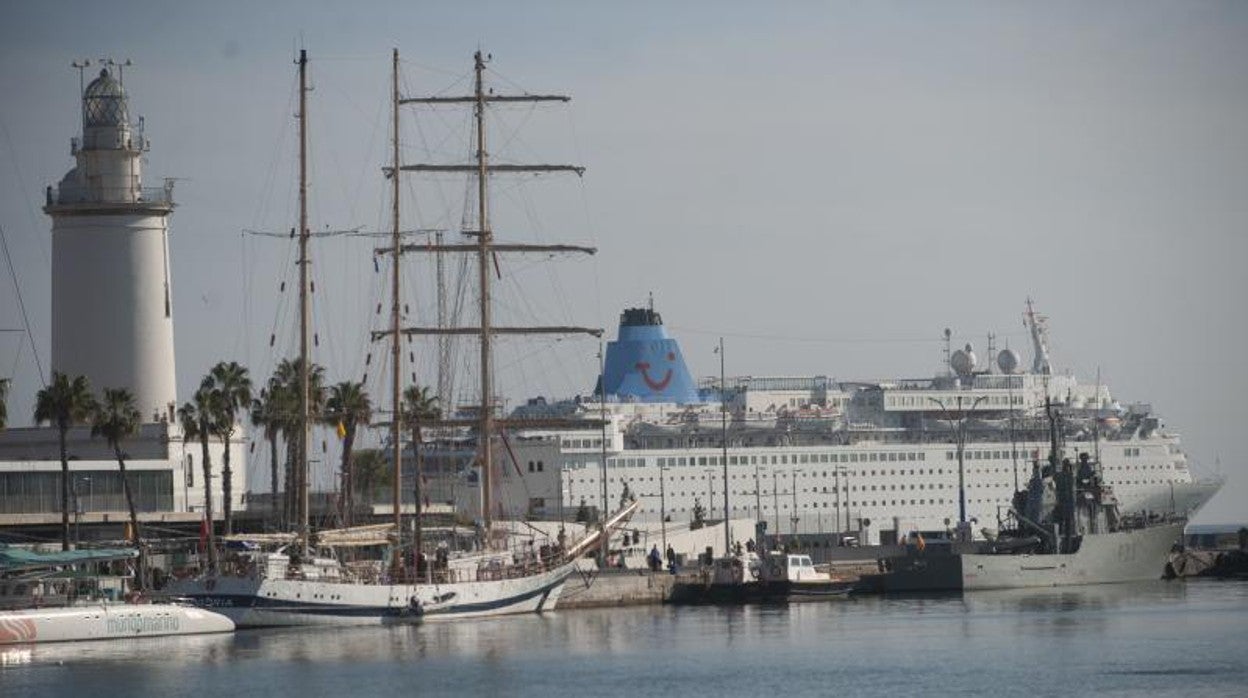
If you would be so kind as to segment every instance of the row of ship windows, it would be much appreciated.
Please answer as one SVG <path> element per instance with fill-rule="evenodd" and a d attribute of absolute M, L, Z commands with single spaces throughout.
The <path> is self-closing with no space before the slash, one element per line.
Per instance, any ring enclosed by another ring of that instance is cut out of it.
<path fill-rule="evenodd" d="M 991 460 L 1010 459 L 1015 458 L 1027 460 L 1033 460 L 1039 457 L 1039 452 L 1035 450 L 1027 451 L 1020 450 L 990 451 L 967 450 L 963 452 L 963 460 Z M 956 460 L 957 456 L 956 451 L 946 451 L 946 460 L 951 461 Z"/>
<path fill-rule="evenodd" d="M 776 465 L 828 463 L 886 462 L 925 461 L 925 452 L 873 453 L 863 454 L 802 454 L 790 456 L 786 455 L 758 456 L 728 456 L 728 465 Z M 981 451 L 964 451 L 964 460 L 996 460 L 1017 458 L 1027 460 L 1036 460 L 1039 456 L 1038 451 Z M 696 457 L 661 457 L 656 460 L 659 467 L 701 466 L 718 466 L 722 462 L 719 456 L 700 456 Z M 648 463 L 646 458 L 608 458 L 608 467 L 645 467 Z M 1139 457 L 1140 448 L 1124 448 L 1124 455 L 1128 457 Z M 586 464 L 570 461 L 565 464 L 570 469 L 585 467 Z M 946 461 L 955 461 L 957 457 L 956 451 L 946 451 Z M 539 460 L 536 464 L 536 472 L 543 472 L 542 464 Z M 535 472 L 534 462 L 529 462 L 529 472 Z"/>
<path fill-rule="evenodd" d="M 888 453 L 812 454 L 745 456 L 728 456 L 728 465 L 793 465 L 829 463 L 888 462 L 918 462 L 926 460 L 924 452 L 886 452 Z M 643 467 L 653 464 L 663 467 L 696 466 L 721 466 L 721 457 L 716 456 L 660 457 L 653 460 L 641 457 L 631 458 L 611 458 L 607 460 L 609 467 Z M 570 468 L 586 467 L 583 463 L 568 461 L 565 465 Z"/>
<path fill-rule="evenodd" d="M 941 505 L 946 504 L 945 499 L 932 499 L 906 500 L 885 500 L 852 502 L 846 505 L 859 507 L 880 506 L 931 505 Z M 828 503 L 824 502 L 821 507 L 818 503 L 800 503 L 798 508 L 807 509 L 840 509 L 835 504 L 830 507 Z M 753 512 L 756 507 L 748 506 L 730 505 L 732 511 Z M 668 507 L 667 514 L 691 511 L 693 510 L 688 507 Z M 660 513 L 661 507 L 650 506 L 638 508 L 640 512 Z M 773 506 L 768 503 L 764 502 L 762 508 L 763 512 L 776 511 Z M 789 504 L 781 503 L 780 510 L 789 511 Z M 992 503 L 992 500 L 974 500 L 977 502 Z M 968 499 L 968 504 L 975 502 Z M 952 499 L 948 503 L 953 504 Z"/>
<path fill-rule="evenodd" d="M 860 507 L 899 506 L 952 505 L 956 500 L 932 499 L 851 500 L 842 504 L 847 508 Z M 840 509 L 842 505 L 834 502 L 798 502 L 798 509 Z M 998 497 L 996 498 L 967 498 L 967 505 L 984 504 L 1009 504 L 1010 497 Z M 667 513 L 692 512 L 692 507 L 674 507 L 667 507 Z M 733 511 L 750 512 L 755 510 L 753 506 L 729 505 Z M 643 512 L 660 513 L 662 506 L 642 506 L 639 511 Z M 776 510 L 772 504 L 763 499 L 761 508 L 764 512 Z M 787 511 L 791 506 L 787 503 L 780 503 L 780 510 Z"/>
<path fill-rule="evenodd" d="M 799 494 L 834 494 L 854 492 L 947 490 L 956 488 L 953 484 L 941 483 L 919 483 L 921 484 L 863 485 L 850 485 L 843 488 L 839 486 L 816 488 L 804 488 L 797 490 Z M 967 490 L 989 488 L 1012 489 L 1012 484 L 1007 482 L 997 483 L 966 483 Z M 702 493 L 695 490 L 673 490 L 665 494 L 672 497 L 689 496 L 696 496 Z M 730 490 L 731 495 L 755 495 L 755 490 Z M 660 497 L 663 493 L 655 491 L 647 493 L 636 493 L 645 497 Z M 578 483 L 585 486 L 597 485 L 595 480 L 583 479 Z M 789 497 L 793 491 L 776 491 Z M 577 480 L 571 479 L 569 485 L 574 486 L 578 484 Z M 762 494 L 771 495 L 772 491 L 764 490 Z M 614 479 L 610 479 L 609 484 L 614 483 Z M 629 481 L 625 484 L 630 484 L 635 481 Z M 722 488 L 716 491 L 722 492 Z"/>
<path fill-rule="evenodd" d="M 990 451 L 968 450 L 964 452 L 964 460 L 984 460 L 1018 458 L 1028 460 L 1034 460 L 1039 458 L 1039 451 L 1035 450 L 1027 451 Z M 1140 457 L 1141 449 L 1137 447 L 1123 448 L 1124 457 Z M 946 460 L 952 461 L 957 459 L 956 451 L 946 451 Z"/>
<path fill-rule="evenodd" d="M 941 469 L 882 470 L 840 471 L 846 478 L 861 477 L 918 476 L 946 475 L 945 470 Z M 708 472 L 702 475 L 675 475 L 665 478 L 670 482 L 717 480 L 722 480 L 722 475 L 718 472 Z M 787 477 L 827 479 L 830 475 L 837 478 L 837 471 L 806 471 L 799 470 L 788 473 L 781 473 Z M 966 475 L 1006 475 L 1012 473 L 1011 468 L 966 468 Z M 1110 466 L 1105 470 L 1137 471 L 1142 470 L 1169 470 L 1169 465 L 1150 464 L 1152 465 Z M 656 482 L 656 477 L 619 477 L 620 482 Z M 598 467 L 596 463 L 578 463 L 570 462 L 565 465 L 570 470 L 581 469 L 588 467 L 592 470 Z M 528 465 L 529 472 L 543 472 L 543 463 L 530 461 Z M 756 479 L 754 474 L 730 474 L 729 479 L 749 480 Z M 584 483 L 597 482 L 597 472 L 592 472 L 580 480 Z M 617 478 L 609 476 L 608 483 L 614 483 Z M 955 475 L 957 471 L 951 468 L 948 475 Z M 576 483 L 577 478 L 569 478 L 569 482 Z M 1106 479 L 1111 485 L 1115 482 L 1111 479 Z"/>
<path fill-rule="evenodd" d="M 905 406 L 922 406 L 930 409 L 936 405 L 933 398 L 925 396 L 888 396 L 885 403 L 890 407 Z M 986 400 L 978 400 L 990 405 L 1007 405 L 1011 404 L 1009 396 L 985 395 Z M 1014 395 L 1012 403 L 1016 405 L 1024 404 L 1023 395 Z"/>
<path fill-rule="evenodd" d="M 864 454 L 853 453 L 829 454 L 798 454 L 792 456 L 792 463 L 867 462 L 887 462 L 925 460 L 925 452 L 896 452 Z M 988 451 L 973 450 L 964 452 L 964 460 L 1014 458 L 1034 459 L 1039 457 L 1037 450 L 1025 451 Z M 719 465 L 719 457 L 658 457 L 658 466 Z M 744 465 L 767 464 L 769 457 L 771 464 L 789 464 L 789 455 L 758 456 L 729 456 L 729 465 Z M 566 448 L 602 448 L 602 439 L 568 439 L 561 444 Z M 620 458 L 607 461 L 612 465 L 621 465 L 627 467 L 641 467 L 647 465 L 647 458 Z M 1140 457 L 1141 451 L 1140 447 L 1129 447 L 1122 449 L 1125 457 Z M 946 451 L 946 460 L 956 460 L 956 451 Z"/>
<path fill-rule="evenodd" d="M 911 483 L 913 484 L 867 485 L 826 486 L 822 487 L 801 488 L 798 492 L 802 494 L 833 494 L 855 492 L 934 490 L 954 489 L 955 485 L 948 483 Z M 1140 480 L 1121 480 L 1107 479 L 1107 484 L 1120 485 L 1165 484 L 1167 480 L 1154 479 Z M 1013 489 L 1012 483 L 1003 481 L 994 483 L 966 483 L 966 489 L 1005 488 Z M 569 478 L 569 486 L 574 488 L 577 484 L 597 487 L 597 478 L 583 478 L 579 481 L 575 478 Z M 699 495 L 698 491 L 671 490 L 668 494 L 672 496 Z M 637 483 L 654 482 L 654 478 L 639 478 L 635 480 L 620 480 L 627 485 Z M 755 490 L 730 490 L 731 495 L 755 495 Z M 642 496 L 659 497 L 662 493 L 657 491 L 650 493 L 636 493 Z M 707 480 L 715 484 L 716 479 L 708 474 Z M 608 478 L 608 484 L 615 484 L 615 478 Z M 793 491 L 780 492 L 788 497 Z M 763 494 L 773 494 L 767 490 Z M 691 481 L 699 478 L 689 477 Z M 733 479 L 740 479 L 733 475 Z"/>

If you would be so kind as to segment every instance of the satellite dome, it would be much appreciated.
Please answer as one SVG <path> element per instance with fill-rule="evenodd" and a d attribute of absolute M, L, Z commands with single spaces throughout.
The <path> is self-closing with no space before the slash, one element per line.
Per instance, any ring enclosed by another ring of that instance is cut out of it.
<path fill-rule="evenodd" d="M 123 86 L 113 78 L 107 69 L 102 69 L 99 76 L 88 85 L 83 94 L 84 119 L 86 127 L 98 127 L 119 126 L 125 124 L 128 118 L 126 97 Z"/>
<path fill-rule="evenodd" d="M 976 365 L 977 359 L 971 344 L 967 344 L 964 349 L 956 350 L 950 357 L 950 366 L 957 374 L 963 376 L 971 374 L 974 370 Z"/>
<path fill-rule="evenodd" d="M 1013 374 L 1017 372 L 1021 363 L 1021 359 L 1016 351 L 1007 348 L 999 353 L 997 359 L 998 366 L 1001 371 L 1006 374 Z"/>

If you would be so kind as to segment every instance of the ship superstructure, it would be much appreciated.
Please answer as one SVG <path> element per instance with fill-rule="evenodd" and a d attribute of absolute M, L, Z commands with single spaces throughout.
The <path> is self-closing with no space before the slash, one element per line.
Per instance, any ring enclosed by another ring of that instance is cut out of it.
<path fill-rule="evenodd" d="M 608 346 L 603 381 L 607 390 L 606 469 L 602 469 L 603 430 L 523 430 L 510 435 L 514 467 L 502 468 L 503 498 L 537 516 L 613 505 L 625 492 L 642 498 L 639 520 L 689 522 L 699 509 L 703 515 L 721 516 L 724 492 L 721 401 L 728 403 L 727 483 L 731 517 L 758 519 L 773 534 L 842 532 L 864 542 L 890 542 L 912 531 L 953 531 L 963 515 L 972 531 L 995 530 L 1006 516 L 1014 492 L 1026 485 L 1032 463 L 1048 451 L 1047 399 L 1061 411 L 1068 452 L 1093 454 L 1102 464 L 1105 482 L 1115 493 L 1124 512 L 1190 513 L 1210 498 L 1219 484 L 1194 481 L 1177 434 L 1166 429 L 1148 403 L 1118 403 L 1105 384 L 1086 384 L 1051 371 L 1044 319 L 1029 305 L 1024 318 L 1032 334 L 1035 359 L 1029 372 L 1016 352 L 1006 349 L 981 362 L 970 345 L 947 353 L 947 370 L 931 378 L 866 381 L 839 380 L 829 377 L 744 377 L 691 381 L 675 340 L 668 337 L 654 308 L 625 310 L 618 339 Z M 516 410 L 516 417 L 599 415 L 599 396 L 555 403 L 536 399 Z M 605 473 L 607 501 L 603 503 L 601 481 Z"/>

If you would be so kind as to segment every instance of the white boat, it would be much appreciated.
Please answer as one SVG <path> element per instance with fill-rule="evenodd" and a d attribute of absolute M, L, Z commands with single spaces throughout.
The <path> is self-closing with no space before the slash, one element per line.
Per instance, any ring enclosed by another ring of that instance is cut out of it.
<path fill-rule="evenodd" d="M 735 604 L 789 602 L 837 598 L 847 596 L 854 585 L 836 578 L 830 573 L 817 570 L 810 555 L 773 551 L 762 557 L 750 552 L 716 559 L 702 571 L 701 577 L 691 582 L 679 582 L 672 591 L 670 602 L 677 604 Z"/>
<path fill-rule="evenodd" d="M 170 593 L 180 593 L 198 605 L 211 608 L 229 617 L 240 627 L 259 627 L 305 625 L 349 625 L 401 623 L 422 620 L 446 620 L 496 615 L 538 612 L 553 609 L 565 582 L 575 569 L 570 562 L 514 578 L 489 579 L 488 569 L 474 579 L 465 577 L 420 584 L 365 584 L 331 577 L 322 579 L 299 579 L 297 575 L 257 573 L 246 577 L 223 575 L 212 578 L 194 588 L 172 589 Z M 287 570 L 289 559 L 283 554 L 268 554 L 263 560 L 277 570 Z M 316 569 L 318 564 L 300 566 L 303 571 Z"/>
<path fill-rule="evenodd" d="M 590 531 L 583 539 L 546 559 L 538 557 L 517 563 L 500 553 L 474 557 L 469 565 L 466 560 L 449 560 L 444 564 L 433 563 L 424 581 L 397 583 L 361 577 L 333 559 L 313 558 L 311 562 L 291 565 L 291 557 L 283 553 L 250 552 L 242 554 L 219 573 L 173 582 L 165 593 L 224 614 L 242 628 L 311 625 L 381 625 L 538 612 L 554 609 L 565 582 L 577 570 L 576 559 L 599 544 L 600 531 Z M 610 532 L 627 520 L 639 506 L 634 501 L 604 522 Z"/>
<path fill-rule="evenodd" d="M 224 615 L 191 606 L 172 604 L 126 604 L 90 603 L 81 605 L 0 612 L 0 645 L 31 644 L 40 643 L 219 633 L 235 631 L 235 623 Z"/>

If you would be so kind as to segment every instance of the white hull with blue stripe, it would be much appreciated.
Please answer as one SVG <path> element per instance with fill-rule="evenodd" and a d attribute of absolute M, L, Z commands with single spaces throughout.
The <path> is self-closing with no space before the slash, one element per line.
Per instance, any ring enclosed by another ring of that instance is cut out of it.
<path fill-rule="evenodd" d="M 167 592 L 229 617 L 239 628 L 320 625 L 375 625 L 459 619 L 511 614 L 542 612 L 554 608 L 566 580 L 575 570 L 575 564 L 569 563 L 548 570 L 516 578 L 446 583 L 395 584 L 279 578 L 260 575 L 244 576 L 218 575 L 176 582 Z"/>

